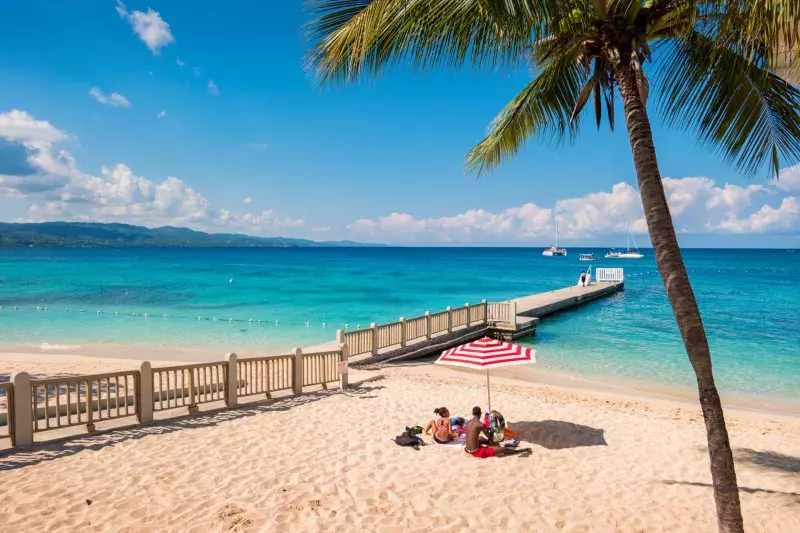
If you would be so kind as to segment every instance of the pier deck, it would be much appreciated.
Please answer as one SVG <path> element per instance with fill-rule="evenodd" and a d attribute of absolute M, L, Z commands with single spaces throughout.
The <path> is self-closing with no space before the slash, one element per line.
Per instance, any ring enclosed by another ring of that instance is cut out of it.
<path fill-rule="evenodd" d="M 583 304 L 587 302 L 619 291 L 623 289 L 623 282 L 594 282 L 589 287 L 573 286 L 548 292 L 533 294 L 509 301 L 516 304 L 516 313 L 518 317 L 534 317 L 541 318 L 556 312 Z"/>
<path fill-rule="evenodd" d="M 487 335 L 510 341 L 535 334 L 540 318 L 616 293 L 623 289 L 623 281 L 599 281 L 585 287 L 575 285 L 561 289 L 526 296 L 491 305 L 502 306 L 508 311 L 500 320 L 488 316 L 476 323 L 460 325 L 428 336 L 385 346 L 379 346 L 367 352 L 354 353 L 353 364 L 360 365 L 414 359 L 430 355 L 460 344 L 474 340 Z M 373 348 L 378 343 L 373 342 Z"/>

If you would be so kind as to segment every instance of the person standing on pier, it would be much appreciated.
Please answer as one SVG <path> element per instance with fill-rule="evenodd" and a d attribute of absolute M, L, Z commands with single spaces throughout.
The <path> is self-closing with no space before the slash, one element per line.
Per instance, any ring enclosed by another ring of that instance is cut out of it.
<path fill-rule="evenodd" d="M 582 271 L 581 275 L 580 276 L 580 282 L 581 286 L 585 287 L 586 285 L 586 280 L 587 276 L 586 271 Z"/>

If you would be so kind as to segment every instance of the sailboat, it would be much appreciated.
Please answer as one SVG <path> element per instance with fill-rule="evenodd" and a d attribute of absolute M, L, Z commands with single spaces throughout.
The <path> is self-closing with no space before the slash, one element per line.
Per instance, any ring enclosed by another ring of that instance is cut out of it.
<path fill-rule="evenodd" d="M 563 248 L 558 248 L 558 213 L 555 217 L 556 225 L 556 241 L 555 246 L 549 248 L 544 250 L 542 254 L 544 256 L 552 257 L 553 256 L 567 256 L 567 250 Z"/>
<path fill-rule="evenodd" d="M 625 251 L 616 250 L 612 248 L 605 256 L 606 258 L 619 259 L 642 259 L 644 256 L 639 250 L 635 240 L 632 235 L 628 225 L 628 245 Z M 634 248 L 631 250 L 631 241 L 633 241 Z"/>

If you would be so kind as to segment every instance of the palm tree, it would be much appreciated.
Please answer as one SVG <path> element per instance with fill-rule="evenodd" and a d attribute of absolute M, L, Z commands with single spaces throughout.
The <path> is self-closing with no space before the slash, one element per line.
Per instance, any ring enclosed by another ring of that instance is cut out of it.
<path fill-rule="evenodd" d="M 671 125 L 693 133 L 745 174 L 754 175 L 767 165 L 776 176 L 781 165 L 800 160 L 800 91 L 776 74 L 776 69 L 794 63 L 797 53 L 799 0 L 705 0 L 309 0 L 315 16 L 307 28 L 312 45 L 307 64 L 316 84 L 324 85 L 376 77 L 394 63 L 408 63 L 419 69 L 472 67 L 484 69 L 532 67 L 536 76 L 494 119 L 485 138 L 466 155 L 466 166 L 479 174 L 493 169 L 505 158 L 516 153 L 529 138 L 574 139 L 583 109 L 594 113 L 599 129 L 604 110 L 613 131 L 617 96 L 621 100 L 648 229 L 659 270 L 696 378 L 705 422 L 719 532 L 744 531 L 734 463 L 704 327 L 680 251 L 659 171 L 646 105 L 651 92 L 658 101 L 661 116 Z"/>

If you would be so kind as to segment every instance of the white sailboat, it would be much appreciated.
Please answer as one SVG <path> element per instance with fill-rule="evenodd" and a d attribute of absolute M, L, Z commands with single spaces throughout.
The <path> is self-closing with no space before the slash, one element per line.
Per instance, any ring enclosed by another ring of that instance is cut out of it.
<path fill-rule="evenodd" d="M 552 257 L 553 256 L 567 256 L 567 250 L 563 248 L 558 248 L 558 213 L 555 217 L 556 223 L 556 241 L 555 246 L 549 248 L 544 250 L 542 254 L 544 256 Z"/>
<path fill-rule="evenodd" d="M 623 251 L 612 249 L 605 255 L 606 258 L 617 259 L 642 259 L 644 256 L 639 250 L 635 240 L 632 235 L 628 225 L 628 244 L 627 249 Z M 631 241 L 633 241 L 634 248 L 631 250 Z"/>

